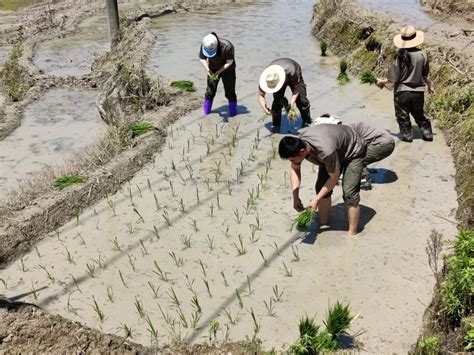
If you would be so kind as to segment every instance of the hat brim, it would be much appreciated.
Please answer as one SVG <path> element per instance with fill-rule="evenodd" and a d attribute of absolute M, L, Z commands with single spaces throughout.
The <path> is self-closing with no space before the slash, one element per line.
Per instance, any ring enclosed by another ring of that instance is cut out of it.
<path fill-rule="evenodd" d="M 413 48 L 423 43 L 424 39 L 424 32 L 420 31 L 416 31 L 416 37 L 412 39 L 407 41 L 402 39 L 402 35 L 400 34 L 396 35 L 393 40 L 394 45 L 398 48 L 403 49 Z"/>
<path fill-rule="evenodd" d="M 286 76 L 284 68 L 279 65 L 270 65 L 263 71 L 260 77 L 259 81 L 259 85 L 262 90 L 266 93 L 274 93 L 279 91 L 283 86 L 285 82 Z M 275 73 L 279 76 L 279 81 L 275 87 L 273 88 L 268 87 L 266 80 L 266 76 L 267 77 L 269 73 Z"/>
<path fill-rule="evenodd" d="M 208 50 L 204 47 L 202 47 L 202 51 L 203 55 L 209 58 L 211 58 L 215 56 L 217 52 L 217 46 L 216 48 L 212 50 Z"/>

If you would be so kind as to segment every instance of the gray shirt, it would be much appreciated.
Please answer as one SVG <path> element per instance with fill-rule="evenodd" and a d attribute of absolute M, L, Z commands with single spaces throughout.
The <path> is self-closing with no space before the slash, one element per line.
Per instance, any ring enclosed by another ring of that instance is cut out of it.
<path fill-rule="evenodd" d="M 387 131 L 375 128 L 366 124 L 362 122 L 357 123 L 353 123 L 349 125 L 365 140 L 367 145 L 375 145 L 377 146 L 389 144 L 395 144 L 395 141 L 391 135 Z"/>
<path fill-rule="evenodd" d="M 424 77 L 429 76 L 429 61 L 427 55 L 417 48 L 408 49 L 408 54 L 412 63 L 409 68 L 401 68 L 398 60 L 396 57 L 389 69 L 388 75 L 388 79 L 395 84 L 395 91 L 425 91 L 425 84 Z"/>
<path fill-rule="evenodd" d="M 322 124 L 313 126 L 300 130 L 299 138 L 303 140 L 311 150 L 310 154 L 305 159 L 320 166 L 324 166 L 330 174 L 337 170 L 341 172 L 341 168 L 347 164 L 353 159 L 364 155 L 366 146 L 364 139 L 350 126 L 329 124 Z"/>

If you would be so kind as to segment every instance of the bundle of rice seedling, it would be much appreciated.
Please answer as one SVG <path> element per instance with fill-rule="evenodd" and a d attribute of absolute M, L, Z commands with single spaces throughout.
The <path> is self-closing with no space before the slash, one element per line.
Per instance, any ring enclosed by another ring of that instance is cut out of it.
<path fill-rule="evenodd" d="M 185 91 L 192 92 L 196 91 L 196 89 L 192 81 L 184 80 L 178 80 L 180 81 L 175 81 L 171 82 L 171 86 L 176 87 Z"/>
<path fill-rule="evenodd" d="M 136 137 L 148 132 L 152 127 L 148 122 L 135 122 L 132 126 L 131 128 L 132 132 L 132 137 Z"/>
<path fill-rule="evenodd" d="M 219 78 L 217 74 L 214 73 L 210 75 L 209 78 L 210 81 L 215 82 L 219 80 Z"/>
<path fill-rule="evenodd" d="M 328 46 L 326 42 L 322 41 L 320 44 L 321 56 L 325 56 L 327 55 L 326 53 Z"/>
<path fill-rule="evenodd" d="M 339 336 L 347 334 L 347 330 L 349 329 L 351 322 L 354 317 L 350 314 L 349 305 L 343 305 L 337 301 L 335 305 L 329 308 L 326 318 L 323 322 L 327 330 L 331 335 L 333 339 L 337 339 Z"/>
<path fill-rule="evenodd" d="M 359 76 L 361 83 L 366 84 L 366 83 L 371 84 L 375 84 L 377 81 L 376 77 L 370 72 L 366 71 L 362 71 Z"/>
<path fill-rule="evenodd" d="M 337 77 L 337 81 L 338 79 L 339 83 L 344 84 L 348 82 L 349 80 L 349 79 L 346 72 L 348 67 L 348 64 L 346 60 L 342 59 L 340 62 L 340 72 Z"/>
<path fill-rule="evenodd" d="M 296 122 L 298 115 L 296 110 L 292 108 L 290 108 L 287 112 L 287 116 L 290 123 L 292 123 L 292 124 Z"/>
<path fill-rule="evenodd" d="M 292 227 L 295 225 L 297 226 L 297 229 L 302 230 L 309 228 L 311 226 L 313 218 L 313 210 L 310 208 L 306 208 L 304 211 L 299 214 L 297 218 L 294 219 Z"/>
<path fill-rule="evenodd" d="M 259 118 L 258 122 L 260 122 L 264 121 L 269 117 L 271 116 L 271 113 L 263 113 L 263 115 Z"/>

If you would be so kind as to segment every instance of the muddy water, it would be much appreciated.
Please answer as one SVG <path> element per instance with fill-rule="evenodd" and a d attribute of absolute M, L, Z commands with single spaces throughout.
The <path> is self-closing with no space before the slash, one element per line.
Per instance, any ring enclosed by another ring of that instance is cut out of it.
<path fill-rule="evenodd" d="M 17 186 L 17 181 L 26 177 L 33 172 L 41 169 L 46 166 L 57 165 L 72 157 L 74 153 L 80 152 L 84 147 L 94 142 L 98 136 L 103 125 L 95 105 L 96 94 L 90 92 L 74 91 L 56 89 L 48 92 L 39 100 L 27 107 L 23 114 L 21 125 L 10 135 L 0 142 L 0 197 Z"/>
<path fill-rule="evenodd" d="M 33 61 L 35 65 L 46 73 L 51 75 L 62 76 L 79 76 L 90 73 L 93 60 L 104 53 L 110 48 L 108 34 L 108 21 L 105 14 L 89 17 L 80 23 L 77 34 L 64 38 L 59 38 L 41 43 L 38 48 Z"/>

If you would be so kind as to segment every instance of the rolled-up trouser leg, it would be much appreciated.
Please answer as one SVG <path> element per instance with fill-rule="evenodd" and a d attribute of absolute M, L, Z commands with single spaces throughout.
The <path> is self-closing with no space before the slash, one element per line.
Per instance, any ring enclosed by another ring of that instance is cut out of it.
<path fill-rule="evenodd" d="M 364 158 L 360 157 L 352 160 L 347 164 L 343 170 L 342 188 L 343 190 L 343 198 L 346 204 L 349 205 L 358 206 L 360 201 L 360 181 L 362 172 L 364 168 Z"/>
<path fill-rule="evenodd" d="M 299 94 L 296 101 L 296 105 L 298 108 L 301 114 L 302 118 L 304 124 L 310 124 L 311 122 L 310 103 L 307 97 L 306 85 L 305 84 L 303 80 L 301 80 L 301 81 L 298 85 Z"/>

